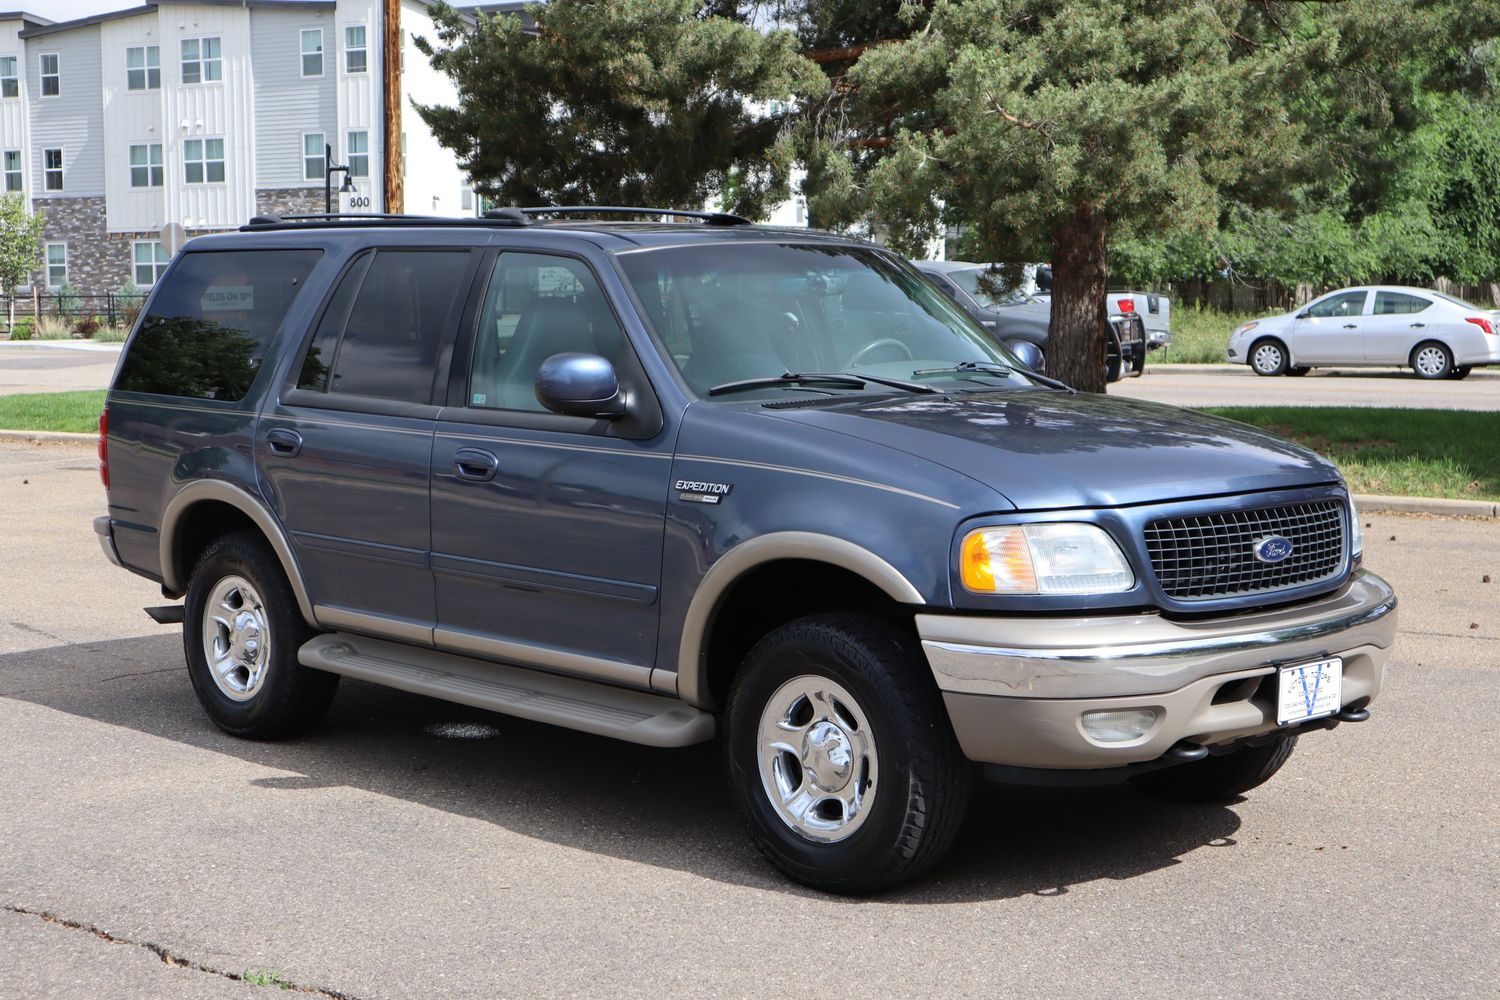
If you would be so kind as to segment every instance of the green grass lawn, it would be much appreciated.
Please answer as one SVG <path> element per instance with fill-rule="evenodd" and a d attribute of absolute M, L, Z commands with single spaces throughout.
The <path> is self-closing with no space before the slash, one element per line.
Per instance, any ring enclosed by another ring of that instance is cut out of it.
<path fill-rule="evenodd" d="M 87 433 L 97 432 L 100 412 L 104 405 L 105 392 L 101 390 L 0 396 L 0 429 L 56 431 Z"/>
<path fill-rule="evenodd" d="M 1165 349 L 1152 352 L 1149 357 L 1148 364 L 1169 363 L 1223 363 L 1226 359 L 1227 342 L 1230 335 L 1239 325 L 1261 316 L 1248 313 L 1230 313 L 1195 307 L 1178 307 L 1174 305 L 1171 316 L 1172 344 Z"/>
<path fill-rule="evenodd" d="M 1212 413 L 1254 425 L 1307 446 L 1337 463 L 1355 493 L 1489 500 L 1500 500 L 1500 417 L 1496 413 L 1463 411 L 1322 407 L 1228 407 L 1207 409 Z"/>

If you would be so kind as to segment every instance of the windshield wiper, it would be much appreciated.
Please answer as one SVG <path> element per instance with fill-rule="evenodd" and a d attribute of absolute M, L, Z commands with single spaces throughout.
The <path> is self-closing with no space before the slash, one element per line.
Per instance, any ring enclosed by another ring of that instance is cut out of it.
<path fill-rule="evenodd" d="M 1077 394 L 1077 390 L 1058 380 L 1025 369 L 1019 370 L 998 363 L 988 362 L 962 361 L 953 366 L 918 370 L 913 372 L 914 376 L 949 373 L 977 373 L 1004 376 L 1019 374 L 1040 384 L 1066 391 L 1071 394 Z"/>
<path fill-rule="evenodd" d="M 707 395 L 711 396 L 751 389 L 782 385 L 825 384 L 857 389 L 863 388 L 866 383 L 865 378 L 838 373 L 796 373 L 786 372 L 781 375 L 731 381 L 714 386 L 707 390 Z"/>
<path fill-rule="evenodd" d="M 862 389 L 867 382 L 918 393 L 928 394 L 939 392 L 936 388 L 922 383 L 852 372 L 828 373 L 794 373 L 788 372 L 781 375 L 733 381 L 711 387 L 706 393 L 710 396 L 770 386 L 816 384 Z"/>

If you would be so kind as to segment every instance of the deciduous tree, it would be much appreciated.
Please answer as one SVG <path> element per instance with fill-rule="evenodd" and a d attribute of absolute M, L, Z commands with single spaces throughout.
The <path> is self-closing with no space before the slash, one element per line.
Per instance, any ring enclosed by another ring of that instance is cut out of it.
<path fill-rule="evenodd" d="M 7 334 L 14 329 L 14 296 L 17 288 L 27 283 L 38 265 L 41 249 L 41 236 L 46 216 L 41 212 L 29 213 L 23 197 L 9 193 L 0 198 L 0 289 L 6 294 L 8 303 Z"/>

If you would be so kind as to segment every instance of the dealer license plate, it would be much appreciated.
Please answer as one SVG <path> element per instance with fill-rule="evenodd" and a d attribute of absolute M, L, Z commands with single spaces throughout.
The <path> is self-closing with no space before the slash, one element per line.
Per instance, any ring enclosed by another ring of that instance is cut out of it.
<path fill-rule="evenodd" d="M 1333 658 L 1280 667 L 1278 679 L 1278 725 L 1290 725 L 1333 714 L 1342 706 L 1342 658 Z"/>

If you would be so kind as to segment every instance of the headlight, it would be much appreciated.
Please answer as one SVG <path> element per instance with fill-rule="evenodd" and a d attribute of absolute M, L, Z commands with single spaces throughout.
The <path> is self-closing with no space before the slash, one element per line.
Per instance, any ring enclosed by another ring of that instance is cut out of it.
<path fill-rule="evenodd" d="M 961 547 L 961 575 L 964 586 L 972 592 L 990 594 L 1033 594 L 1080 595 L 1124 592 L 1134 587 L 1134 575 L 1118 546 L 1103 529 L 1087 523 L 1047 523 L 981 528 L 966 534 Z"/>
<path fill-rule="evenodd" d="M 1349 496 L 1349 513 L 1351 528 L 1351 558 L 1357 558 L 1362 554 L 1363 530 L 1355 505 L 1352 492 Z"/>
<path fill-rule="evenodd" d="M 1258 321 L 1252 321 L 1244 324 L 1235 330 L 1232 336 L 1237 337 L 1254 329 L 1259 325 Z"/>

